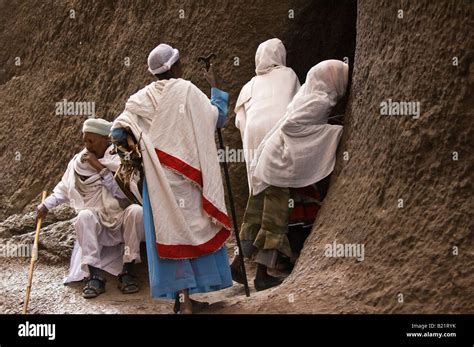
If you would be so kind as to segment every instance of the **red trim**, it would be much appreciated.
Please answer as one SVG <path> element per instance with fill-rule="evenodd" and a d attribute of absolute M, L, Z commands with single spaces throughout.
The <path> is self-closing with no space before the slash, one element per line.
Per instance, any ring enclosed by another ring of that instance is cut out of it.
<path fill-rule="evenodd" d="M 214 252 L 221 248 L 226 240 L 230 235 L 230 231 L 224 228 L 222 228 L 212 239 L 203 244 L 199 245 L 168 245 L 156 243 L 156 247 L 158 254 L 160 258 L 185 259 L 194 258 L 206 255 Z"/>
<path fill-rule="evenodd" d="M 210 202 L 203 196 L 202 195 L 202 200 L 203 208 L 206 212 L 206 213 L 214 218 L 220 222 L 225 228 L 229 230 L 231 229 L 230 220 L 227 214 L 226 214 L 221 211 L 214 205 Z"/>
<path fill-rule="evenodd" d="M 161 164 L 179 172 L 191 180 L 198 184 L 202 189 L 203 181 L 201 171 L 195 168 L 183 161 L 165 152 L 155 148 L 158 158 Z M 204 211 L 210 216 L 216 219 L 220 223 L 227 229 L 230 230 L 231 229 L 229 216 L 221 211 L 214 205 L 202 194 L 202 202 Z"/>
<path fill-rule="evenodd" d="M 181 173 L 190 179 L 198 184 L 202 187 L 203 185 L 203 181 L 201 171 L 193 167 L 185 162 L 167 153 L 155 148 L 156 153 L 161 164 L 169 167 Z"/>

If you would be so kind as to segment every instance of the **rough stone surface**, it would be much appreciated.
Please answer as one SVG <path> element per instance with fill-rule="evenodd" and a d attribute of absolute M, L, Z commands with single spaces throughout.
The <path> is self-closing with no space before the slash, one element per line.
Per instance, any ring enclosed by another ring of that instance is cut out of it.
<path fill-rule="evenodd" d="M 403 3 L 404 19 L 397 19 L 398 4 L 392 1 L 358 1 L 357 38 L 354 74 L 345 121 L 345 128 L 329 193 L 311 235 L 306 241 L 304 250 L 293 272 L 283 285 L 272 291 L 260 293 L 239 308 L 268 312 L 373 312 L 396 313 L 474 313 L 474 280 L 473 171 L 474 130 L 473 113 L 473 38 L 469 31 L 473 24 L 473 3 L 468 1 L 420 1 Z M 380 115 L 380 102 L 387 100 L 421 102 L 421 115 L 419 119 L 405 116 L 384 117 Z M 325 256 L 325 244 L 338 243 L 361 243 L 365 245 L 365 260 L 360 262 L 353 258 L 333 258 Z M 453 57 L 459 57 L 459 66 L 453 66 Z M 458 161 L 453 160 L 453 151 L 459 154 Z M 343 160 L 346 150 L 350 156 L 348 161 Z M 403 208 L 399 208 L 399 199 L 403 199 Z"/>

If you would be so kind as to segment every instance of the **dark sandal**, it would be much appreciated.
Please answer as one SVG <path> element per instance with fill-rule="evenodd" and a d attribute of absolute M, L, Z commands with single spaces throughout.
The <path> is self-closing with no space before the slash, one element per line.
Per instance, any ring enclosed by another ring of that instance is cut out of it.
<path fill-rule="evenodd" d="M 284 281 L 281 279 L 276 277 L 270 276 L 269 276 L 262 279 L 254 280 L 254 286 L 256 290 L 256 291 L 260 291 L 265 290 L 279 285 Z"/>
<path fill-rule="evenodd" d="M 135 277 L 129 273 L 126 272 L 124 273 L 119 274 L 118 279 L 119 277 L 119 283 L 118 287 L 124 295 L 125 294 L 131 294 L 135 293 L 139 291 L 139 287 L 136 281 L 135 282 Z"/>
<path fill-rule="evenodd" d="M 83 292 L 83 297 L 87 299 L 94 298 L 105 292 L 105 284 L 106 280 L 104 278 L 95 275 L 90 277 L 87 281 L 86 285 L 83 289 L 82 294 Z"/>

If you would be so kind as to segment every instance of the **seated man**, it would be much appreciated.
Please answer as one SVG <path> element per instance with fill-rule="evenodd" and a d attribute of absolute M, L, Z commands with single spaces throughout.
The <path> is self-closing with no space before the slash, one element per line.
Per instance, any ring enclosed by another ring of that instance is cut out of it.
<path fill-rule="evenodd" d="M 85 148 L 72 158 L 61 180 L 54 189 L 52 194 L 37 208 L 38 216 L 44 217 L 51 208 L 63 203 L 69 203 L 79 213 L 75 222 L 75 229 L 77 239 L 72 256 L 70 272 L 65 281 L 66 283 L 81 280 L 87 277 L 87 283 L 83 290 L 83 298 L 94 298 L 105 291 L 105 281 L 102 271 L 106 271 L 119 277 L 120 288 L 123 294 L 136 293 L 139 289 L 132 273 L 133 264 L 140 261 L 140 242 L 144 240 L 143 212 L 140 205 L 130 203 L 119 187 L 114 179 L 114 173 L 120 165 L 120 160 L 118 154 L 113 154 L 108 137 L 112 124 L 102 119 L 89 119 L 84 122 L 83 129 L 83 137 Z"/>

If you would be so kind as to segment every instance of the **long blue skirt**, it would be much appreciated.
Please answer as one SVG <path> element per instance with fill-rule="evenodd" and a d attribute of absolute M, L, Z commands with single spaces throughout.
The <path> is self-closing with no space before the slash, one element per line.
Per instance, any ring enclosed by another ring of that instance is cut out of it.
<path fill-rule="evenodd" d="M 150 284 L 152 298 L 164 298 L 175 299 L 177 290 L 189 289 L 189 294 L 215 291 L 232 286 L 232 280 L 226 246 L 224 246 L 214 253 L 192 259 L 177 260 L 160 258 L 157 253 L 155 229 L 146 180 L 145 179 L 143 187 L 143 203 L 144 225 L 145 232 Z"/>

